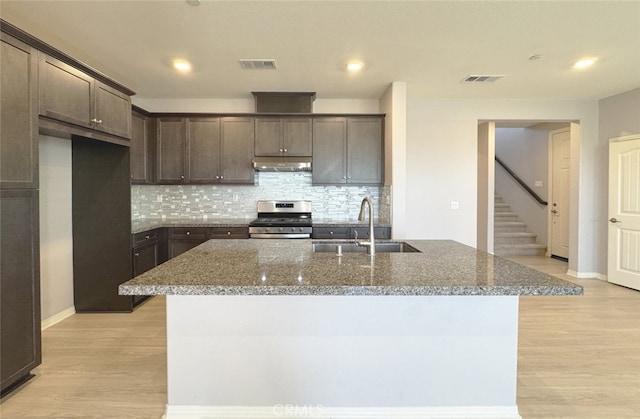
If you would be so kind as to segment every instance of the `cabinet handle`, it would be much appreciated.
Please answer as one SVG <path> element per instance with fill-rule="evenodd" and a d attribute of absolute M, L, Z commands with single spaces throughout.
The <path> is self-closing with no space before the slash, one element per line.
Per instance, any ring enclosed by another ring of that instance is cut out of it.
<path fill-rule="evenodd" d="M 145 239 L 149 239 L 151 237 L 149 235 L 145 235 Z"/>
<path fill-rule="evenodd" d="M 216 175 L 216 179 L 219 179 L 221 177 L 217 176 Z"/>
<path fill-rule="evenodd" d="M 351 179 L 351 176 L 347 176 L 347 179 Z"/>
<path fill-rule="evenodd" d="M 138 257 L 139 255 L 139 253 L 137 252 L 133 254 L 135 255 L 133 256 Z"/>
<path fill-rule="evenodd" d="M 344 177 L 342 178 L 346 180 L 348 178 L 346 176 L 342 176 Z"/>
<path fill-rule="evenodd" d="M 332 231 L 330 231 L 330 235 L 333 236 L 334 234 L 334 232 Z"/>
<path fill-rule="evenodd" d="M 220 176 L 220 179 L 224 179 L 224 176 Z"/>
<path fill-rule="evenodd" d="M 187 231 L 186 234 L 188 236 L 191 234 L 190 231 Z"/>
<path fill-rule="evenodd" d="M 231 235 L 231 232 L 229 231 L 228 230 L 227 235 Z"/>
<path fill-rule="evenodd" d="M 288 151 L 285 147 L 284 152 L 286 153 Z"/>
<path fill-rule="evenodd" d="M 183 180 L 186 178 L 183 176 L 181 176 L 181 179 Z"/>
<path fill-rule="evenodd" d="M 281 152 L 285 151 L 281 148 L 281 149 L 278 150 Z"/>
<path fill-rule="evenodd" d="M 90 120 L 92 121 L 90 122 L 93 122 L 97 124 L 102 124 L 103 122 L 104 121 L 94 118 Z"/>

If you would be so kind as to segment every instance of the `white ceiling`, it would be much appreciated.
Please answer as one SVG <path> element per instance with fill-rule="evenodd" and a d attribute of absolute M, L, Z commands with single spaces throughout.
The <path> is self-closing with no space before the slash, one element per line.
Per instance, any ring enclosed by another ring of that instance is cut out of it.
<path fill-rule="evenodd" d="M 406 81 L 410 97 L 439 98 L 544 99 L 597 99 L 640 87 L 640 1 L 268 1 L 203 1 L 199 7 L 188 6 L 184 0 L 146 1 L 15 1 L 1 0 L 0 17 L 135 90 L 140 98 L 251 98 L 250 91 L 316 91 L 318 98 L 378 99 L 392 81 Z M 242 70 L 238 62 L 241 58 L 275 58 L 278 70 Z M 460 81 L 469 74 L 505 74 L 503 79 L 491 84 L 465 84 Z M 190 59 L 195 69 L 190 75 L 177 75 L 168 65 L 176 57 Z M 572 63 L 584 56 L 598 57 L 597 65 L 579 72 L 571 68 Z M 365 62 L 365 69 L 358 75 L 347 74 L 343 66 L 352 57 Z M 542 58 L 533 62 L 527 58 L 540 53 Z"/>

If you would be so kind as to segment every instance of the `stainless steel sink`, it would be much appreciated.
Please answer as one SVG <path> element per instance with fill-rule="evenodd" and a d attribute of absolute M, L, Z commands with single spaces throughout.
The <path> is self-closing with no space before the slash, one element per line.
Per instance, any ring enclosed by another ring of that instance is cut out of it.
<path fill-rule="evenodd" d="M 313 242 L 313 252 L 325 252 L 339 254 L 341 249 L 341 253 L 366 253 L 368 247 L 364 246 L 359 246 L 352 242 L 326 242 L 322 241 L 320 242 Z M 417 253 L 421 251 L 404 242 L 375 242 L 375 251 L 381 253 Z"/>

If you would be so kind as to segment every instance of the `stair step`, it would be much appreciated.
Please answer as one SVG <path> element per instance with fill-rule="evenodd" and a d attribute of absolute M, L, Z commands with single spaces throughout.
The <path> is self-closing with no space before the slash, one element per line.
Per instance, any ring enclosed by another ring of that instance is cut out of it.
<path fill-rule="evenodd" d="M 494 254 L 498 256 L 543 256 L 546 251 L 546 246 L 538 244 L 511 244 L 507 245 L 494 245 Z"/>
<path fill-rule="evenodd" d="M 518 215 L 517 213 L 513 212 L 494 212 L 494 220 L 497 221 L 517 221 Z"/>
<path fill-rule="evenodd" d="M 500 202 L 501 203 L 495 203 L 494 208 L 495 213 L 501 212 L 499 213 L 506 212 L 511 212 L 510 209 L 511 209 L 509 204 Z"/>
<path fill-rule="evenodd" d="M 498 232 L 494 234 L 494 245 L 521 244 L 535 244 L 537 236 L 536 234 L 528 232 Z"/>
<path fill-rule="evenodd" d="M 494 222 L 494 234 L 500 232 L 524 232 L 526 228 L 526 223 L 518 221 L 503 221 L 499 222 Z"/>

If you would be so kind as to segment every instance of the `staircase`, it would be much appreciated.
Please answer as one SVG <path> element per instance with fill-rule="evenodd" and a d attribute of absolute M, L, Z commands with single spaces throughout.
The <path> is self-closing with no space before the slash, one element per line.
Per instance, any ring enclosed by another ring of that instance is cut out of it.
<path fill-rule="evenodd" d="M 536 235 L 526 231 L 526 223 L 519 221 L 517 213 L 511 211 L 509 204 L 505 203 L 500 195 L 495 195 L 494 220 L 494 254 L 498 256 L 544 256 L 546 251 L 546 246 L 536 243 Z"/>

